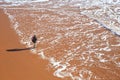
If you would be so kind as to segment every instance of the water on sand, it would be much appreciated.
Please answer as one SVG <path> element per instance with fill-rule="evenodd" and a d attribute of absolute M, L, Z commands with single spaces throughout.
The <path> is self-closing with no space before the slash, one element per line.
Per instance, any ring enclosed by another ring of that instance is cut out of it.
<path fill-rule="evenodd" d="M 28 1 L 27 0 L 19 1 L 9 0 L 9 2 L 5 2 L 7 3 L 1 5 L 5 12 L 8 16 L 15 31 L 16 31 L 20 38 L 21 43 L 26 45 L 30 47 L 33 46 L 32 41 L 31 43 L 31 38 L 35 33 L 38 39 L 37 46 L 37 48 L 32 50 L 32 52 L 36 54 L 42 56 L 40 57 L 49 61 L 48 68 L 54 70 L 53 76 L 54 75 L 61 78 L 64 80 L 69 77 L 72 80 L 119 80 L 120 78 L 119 73 L 120 75 L 120 50 L 119 52 L 120 44 L 120 28 L 119 23 L 120 25 L 120 19 L 119 14 L 120 16 L 119 0 L 113 1 L 115 0 L 108 0 L 110 1 L 104 0 L 70 0 L 63 1 L 61 0 L 46 0 L 45 2 L 40 0 Z"/>

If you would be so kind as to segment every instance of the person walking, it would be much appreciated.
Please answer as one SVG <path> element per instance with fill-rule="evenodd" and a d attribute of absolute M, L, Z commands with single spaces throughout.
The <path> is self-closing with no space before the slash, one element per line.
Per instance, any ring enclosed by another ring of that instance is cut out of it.
<path fill-rule="evenodd" d="M 34 44 L 33 48 L 37 48 L 36 47 L 37 38 L 35 34 L 32 38 L 32 41 Z"/>

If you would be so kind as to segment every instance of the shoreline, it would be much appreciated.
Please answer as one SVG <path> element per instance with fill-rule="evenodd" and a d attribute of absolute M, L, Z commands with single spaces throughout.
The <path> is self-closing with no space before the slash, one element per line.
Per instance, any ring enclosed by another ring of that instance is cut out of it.
<path fill-rule="evenodd" d="M 38 56 L 36 52 L 36 54 L 32 54 L 32 52 L 23 45 L 19 43 L 19 38 L 18 36 L 12 28 L 8 19 L 7 15 L 4 15 L 3 11 L 1 9 L 1 21 L 0 21 L 3 28 L 1 28 L 1 37 L 2 35 L 1 44 L 2 44 L 0 49 L 2 49 L 0 51 L 2 51 L 0 58 L 1 71 L 2 79 L 0 80 L 61 80 L 84 79 L 89 79 L 93 80 L 98 79 L 96 78 L 103 80 L 101 79 L 109 80 L 107 79 L 119 80 L 120 78 L 119 73 L 120 73 L 118 65 L 119 65 L 119 41 L 120 39 L 108 30 L 101 25 L 103 24 L 94 23 L 96 24 L 89 25 L 89 20 L 90 21 L 94 21 L 85 16 L 74 16 L 80 18 L 76 19 L 76 18 L 71 18 L 69 22 L 69 19 L 67 25 L 58 25 L 57 29 L 59 26 L 63 26 L 64 28 L 68 29 L 67 31 L 61 30 L 61 32 L 57 31 L 57 33 L 60 33 L 60 35 L 55 36 L 52 34 L 56 34 L 56 31 L 52 29 L 50 30 L 49 31 L 49 26 L 45 27 L 45 29 L 43 28 L 45 31 L 41 34 L 39 34 L 39 37 L 44 37 L 48 38 L 48 41 L 47 40 L 42 42 L 41 40 L 40 44 L 37 47 L 38 51 L 42 51 L 40 50 L 47 48 L 45 47 L 49 47 L 51 48 L 44 51 L 45 55 L 52 56 L 59 60 L 62 58 L 65 60 L 61 60 L 61 64 L 65 62 L 67 62 L 71 65 L 66 67 L 66 70 L 62 65 L 58 66 L 57 65 L 58 69 L 54 67 L 53 66 L 54 69 L 49 68 L 48 63 L 50 63 L 46 60 L 42 60 L 44 59 L 40 58 L 39 54 L 43 54 L 38 52 Z M 22 20 L 27 19 L 29 20 L 25 20 L 25 22 L 32 22 L 34 18 L 30 17 L 25 17 L 21 18 L 19 14 L 30 14 L 21 9 L 19 13 L 19 11 L 14 14 L 14 15 L 18 15 L 18 20 L 21 24 L 23 23 L 23 25 L 20 25 L 21 27 L 26 28 L 25 33 L 32 36 L 33 29 L 31 29 L 30 33 L 26 32 L 29 27 L 27 27 L 33 25 L 29 23 L 26 27 L 22 21 Z M 50 18 L 51 21 L 54 18 L 49 17 L 48 20 L 44 20 L 44 19 L 37 22 L 37 19 L 35 19 L 35 23 L 43 22 L 44 23 L 40 23 L 40 28 L 36 28 L 35 31 L 41 29 L 41 30 L 37 32 L 41 32 L 42 28 Z M 64 76 L 64 72 L 62 75 L 62 71 L 68 73 L 66 72 L 70 73 L 70 75 L 67 79 L 66 77 L 62 79 L 53 76 L 54 71 L 56 71 L 56 75 L 55 73 L 54 75 L 59 76 L 59 74 Z M 54 44 L 50 45 L 48 44 L 50 39 L 49 38 L 52 37 L 55 42 Z M 70 24 L 72 23 L 70 22 L 75 20 L 76 21 L 82 21 L 77 25 L 76 23 L 74 24 Z M 49 12 L 47 11 L 38 13 L 34 13 L 37 14 L 41 14 Z M 73 67 L 75 67 L 75 71 L 71 72 L 71 71 Z M 57 15 L 58 19 L 56 18 L 58 21 L 61 16 Z M 66 52 L 68 53 L 66 57 L 63 56 Z M 47 31 L 51 34 L 46 35 L 46 31 Z M 56 46 L 56 39 L 58 39 L 58 43 Z M 57 16 L 52 13 L 48 13 L 49 16 L 49 14 L 53 14 L 53 16 Z M 61 35 L 65 35 L 65 37 L 63 36 L 62 38 Z M 59 41 L 58 37 L 61 37 Z M 69 50 L 71 54 L 69 56 Z M 80 60 L 76 60 L 77 58 L 79 59 L 80 57 Z M 81 29 L 78 27 L 79 26 L 81 26 Z M 52 25 L 53 24 L 49 24 L 47 25 Z M 56 47 L 51 47 L 51 46 L 55 46 Z M 53 22 L 50 23 L 54 23 L 54 19 Z M 79 24 L 83 24 L 83 25 L 79 25 Z M 71 42 L 75 42 L 71 44 Z M 50 62 L 52 62 L 52 58 L 51 60 Z M 4 17 L 2 20 L 3 15 Z M 19 21 L 20 18 L 21 21 Z M 85 25 L 87 23 L 88 25 Z"/>
<path fill-rule="evenodd" d="M 1 33 L 0 36 L 2 37 L 0 41 L 0 66 L 1 64 L 0 71 L 0 76 L 1 74 L 0 80 L 61 80 L 61 79 L 54 76 L 53 77 L 53 72 L 49 72 L 47 69 L 48 61 L 42 60 L 38 55 L 34 54 L 33 55 L 31 51 L 30 53 L 30 50 L 13 51 L 9 51 L 7 50 L 21 49 L 25 49 L 25 46 L 23 45 L 19 42 L 19 38 L 17 34 L 15 32 L 10 26 L 10 24 L 9 20 L 7 16 L 1 8 L 0 11 L 0 23 L 1 27 L 0 32 Z"/>

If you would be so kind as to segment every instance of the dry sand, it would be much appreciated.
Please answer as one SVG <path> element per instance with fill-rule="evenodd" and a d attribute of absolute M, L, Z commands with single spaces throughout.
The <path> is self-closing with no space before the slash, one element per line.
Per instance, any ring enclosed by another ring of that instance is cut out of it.
<path fill-rule="evenodd" d="M 19 43 L 19 38 L 13 29 L 11 28 L 9 20 L 7 16 L 7 14 L 6 16 L 1 8 L 0 10 L 0 27 L 1 25 L 0 34 L 1 38 L 0 39 L 0 80 L 62 80 L 58 78 L 53 76 L 53 72 L 46 69 L 48 64 L 48 62 L 44 60 L 41 59 L 38 55 L 32 54 L 29 50 L 17 51 L 12 51 L 10 52 L 5 50 L 11 49 L 15 49 L 16 48 L 20 49 L 25 48 L 25 46 Z M 91 68 L 89 66 L 88 69 L 90 69 L 96 75 L 103 78 L 98 80 L 120 80 L 120 76 L 117 74 L 120 74 L 119 68 L 113 65 L 113 63 L 108 63 L 110 64 L 103 64 L 103 66 L 105 65 L 109 67 L 110 69 L 106 70 L 101 68 L 99 68 L 95 66 Z M 69 79 L 62 79 L 65 80 L 71 80 Z M 43 46 L 43 48 L 45 44 L 43 45 L 41 45 L 41 47 Z M 84 76 L 87 76 L 87 74 L 84 74 Z M 92 79 L 90 80 L 94 80 L 96 79 Z M 50 53 L 50 51 L 47 52 Z M 113 54 L 112 51 L 111 54 Z M 106 29 L 101 29 L 104 30 Z M 114 73 L 111 72 L 113 71 Z M 55 51 L 54 49 L 53 51 Z M 119 51 L 118 52 L 119 54 Z"/>
<path fill-rule="evenodd" d="M 12 49 L 21 49 L 23 48 L 24 50 L 25 46 L 21 44 L 20 45 L 19 39 L 17 35 L 13 29 L 11 28 L 9 20 L 7 16 L 7 14 L 6 16 L 1 8 L 0 11 L 0 37 L 1 35 L 0 42 L 0 80 L 62 80 L 58 78 L 53 76 L 53 73 L 47 70 L 46 67 L 47 69 L 47 64 L 48 62 L 44 60 L 40 59 L 40 57 L 36 55 L 31 53 L 29 50 L 17 51 L 7 51 L 5 50 Z"/>

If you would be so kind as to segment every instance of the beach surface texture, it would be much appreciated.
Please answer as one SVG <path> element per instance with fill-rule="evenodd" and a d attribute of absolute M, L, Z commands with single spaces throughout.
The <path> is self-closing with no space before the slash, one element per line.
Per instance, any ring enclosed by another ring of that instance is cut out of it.
<path fill-rule="evenodd" d="M 120 80 L 120 0 L 4 0 L 0 1 L 0 80 Z"/>

